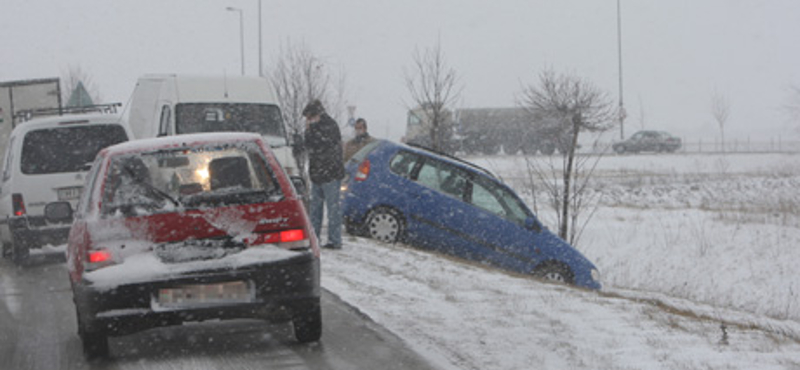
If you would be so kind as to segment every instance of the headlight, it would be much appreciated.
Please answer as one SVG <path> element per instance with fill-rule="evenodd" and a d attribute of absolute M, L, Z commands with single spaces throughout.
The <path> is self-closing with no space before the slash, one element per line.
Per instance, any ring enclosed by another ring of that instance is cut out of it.
<path fill-rule="evenodd" d="M 591 276 L 594 281 L 599 282 L 600 282 L 601 278 L 601 275 L 598 269 L 592 269 L 591 272 Z"/>

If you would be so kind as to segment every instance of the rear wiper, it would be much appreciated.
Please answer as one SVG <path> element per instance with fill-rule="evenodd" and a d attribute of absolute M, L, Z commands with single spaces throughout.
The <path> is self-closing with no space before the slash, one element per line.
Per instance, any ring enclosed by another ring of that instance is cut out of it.
<path fill-rule="evenodd" d="M 137 184 L 143 185 L 149 190 L 157 195 L 163 199 L 169 200 L 174 206 L 178 207 L 182 204 L 180 202 L 165 192 L 151 184 L 136 176 L 134 172 L 130 167 L 124 166 L 123 168 Z"/>

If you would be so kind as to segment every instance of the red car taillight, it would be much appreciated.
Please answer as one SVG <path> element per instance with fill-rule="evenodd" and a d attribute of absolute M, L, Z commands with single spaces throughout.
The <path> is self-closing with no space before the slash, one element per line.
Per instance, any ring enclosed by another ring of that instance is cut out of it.
<path fill-rule="evenodd" d="M 103 248 L 101 249 L 91 249 L 87 250 L 86 255 L 85 271 L 92 271 L 115 264 L 116 263 L 113 258 L 113 255 L 110 250 Z"/>
<path fill-rule="evenodd" d="M 281 247 L 287 249 L 305 249 L 311 246 L 303 229 L 291 229 L 277 232 L 263 233 L 257 234 L 254 238 L 246 240 L 247 244 L 251 245 L 270 244 L 277 244 Z"/>
<path fill-rule="evenodd" d="M 109 261 L 111 258 L 111 253 L 107 250 L 92 250 L 94 251 L 89 251 L 88 256 L 88 261 L 91 263 L 99 263 Z"/>
<path fill-rule="evenodd" d="M 369 160 L 364 160 L 359 166 L 357 172 L 355 176 L 355 181 L 363 181 L 367 179 L 370 173 L 370 168 L 371 166 Z"/>
<path fill-rule="evenodd" d="M 13 214 L 16 216 L 22 216 L 26 214 L 26 211 L 22 194 L 17 193 L 13 193 L 12 196 Z"/>

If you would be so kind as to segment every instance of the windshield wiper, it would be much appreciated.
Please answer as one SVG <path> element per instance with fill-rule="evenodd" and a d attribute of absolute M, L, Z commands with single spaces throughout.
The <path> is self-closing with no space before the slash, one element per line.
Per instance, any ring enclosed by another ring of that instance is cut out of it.
<path fill-rule="evenodd" d="M 169 200 L 174 206 L 178 207 L 182 204 L 179 201 L 160 189 L 138 177 L 130 167 L 124 166 L 123 168 L 133 180 L 137 184 L 143 185 L 149 190 L 155 194 L 163 199 Z"/>

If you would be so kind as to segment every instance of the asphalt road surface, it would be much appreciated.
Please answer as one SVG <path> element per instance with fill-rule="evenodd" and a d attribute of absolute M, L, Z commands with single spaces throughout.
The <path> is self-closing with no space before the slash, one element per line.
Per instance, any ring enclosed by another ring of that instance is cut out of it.
<path fill-rule="evenodd" d="M 433 365 L 412 351 L 398 338 L 328 292 L 323 291 L 323 334 L 320 343 L 297 344 L 289 324 L 274 325 L 252 320 L 218 321 L 155 329 L 127 336 L 110 338 L 111 358 L 88 363 L 83 357 L 81 343 L 77 335 L 75 314 L 63 254 L 35 254 L 28 266 L 19 269 L 6 259 L 0 260 L 0 369 L 17 370 L 38 369 L 255 369 L 435 369 Z"/>

